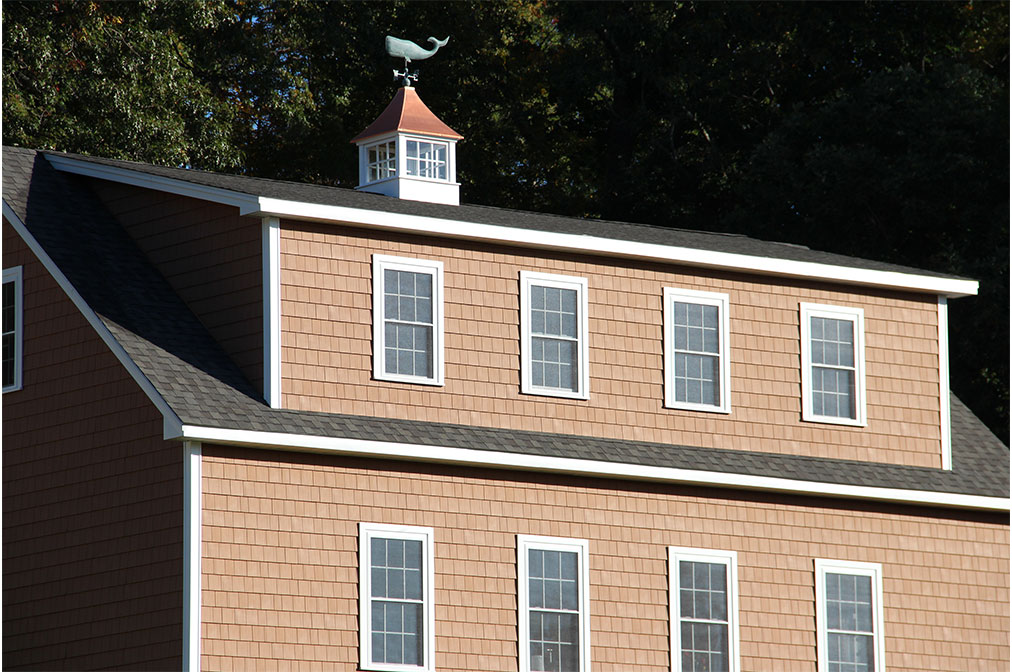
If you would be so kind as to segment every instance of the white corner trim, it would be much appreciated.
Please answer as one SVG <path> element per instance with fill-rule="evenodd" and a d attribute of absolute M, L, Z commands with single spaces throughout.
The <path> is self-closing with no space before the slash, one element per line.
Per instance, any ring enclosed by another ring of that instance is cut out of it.
<path fill-rule="evenodd" d="M 101 319 L 87 303 L 5 200 L 2 206 L 3 214 L 32 251 L 120 362 L 149 399 L 163 416 L 163 438 L 167 439 L 180 437 L 182 424 L 179 418 L 113 335 Z"/>
<path fill-rule="evenodd" d="M 183 515 L 184 520 L 183 559 L 183 669 L 192 672 L 199 672 L 201 649 L 201 569 L 202 547 L 201 541 L 202 507 L 202 451 L 200 442 L 190 441 L 183 441 L 184 472 Z"/>
<path fill-rule="evenodd" d="M 542 249 L 565 251 L 726 270 L 748 271 L 772 276 L 826 280 L 852 285 L 879 287 L 941 294 L 952 298 L 977 294 L 979 285 L 976 281 L 833 265 L 620 240 L 581 235 L 521 229 L 453 220 L 254 196 L 248 194 L 91 162 L 84 160 L 45 154 L 56 169 L 240 207 L 240 215 L 269 216 L 348 224 L 477 241 L 503 243 Z"/>
<path fill-rule="evenodd" d="M 263 356 L 264 360 L 263 383 L 264 399 L 271 408 L 281 408 L 281 309 L 280 286 L 280 220 L 275 217 L 262 217 L 262 274 L 263 302 L 262 306 L 263 318 Z"/>
<path fill-rule="evenodd" d="M 1010 511 L 1010 500 L 1006 498 L 915 490 L 848 485 L 783 478 L 569 458 L 564 458 L 463 448 L 388 442 L 275 432 L 226 429 L 183 424 L 182 438 L 214 443 L 268 449 L 312 452 L 511 469 L 538 471 L 593 477 L 639 480 L 838 498 L 857 499 L 956 508 Z"/>
<path fill-rule="evenodd" d="M 951 407 L 949 383 L 949 374 L 947 297 L 939 295 L 938 300 L 938 336 L 939 370 L 940 418 L 941 444 L 941 468 L 945 470 L 952 470 L 951 421 Z"/>

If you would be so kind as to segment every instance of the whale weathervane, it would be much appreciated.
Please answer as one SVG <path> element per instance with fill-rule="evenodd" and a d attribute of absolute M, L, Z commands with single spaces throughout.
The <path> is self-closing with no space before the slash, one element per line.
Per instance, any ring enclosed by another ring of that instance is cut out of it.
<path fill-rule="evenodd" d="M 442 40 L 430 36 L 427 41 L 433 44 L 432 49 L 426 49 L 411 41 L 387 35 L 385 39 L 385 43 L 387 54 L 395 57 L 404 58 L 405 62 L 404 72 L 394 71 L 394 79 L 403 79 L 403 86 L 410 86 L 412 81 L 418 81 L 418 71 L 409 72 L 409 65 L 412 60 L 423 60 L 431 57 L 442 47 L 447 44 L 449 37 Z"/>

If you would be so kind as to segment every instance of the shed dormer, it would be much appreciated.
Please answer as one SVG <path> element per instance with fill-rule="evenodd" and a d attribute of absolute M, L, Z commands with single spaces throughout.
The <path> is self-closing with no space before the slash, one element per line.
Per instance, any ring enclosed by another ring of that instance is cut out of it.
<path fill-rule="evenodd" d="M 459 185 L 456 181 L 455 144 L 463 137 L 437 118 L 419 98 L 413 87 L 406 86 L 399 89 L 393 100 L 374 122 L 352 140 L 359 147 L 359 185 L 356 189 L 410 200 L 459 205 Z"/>

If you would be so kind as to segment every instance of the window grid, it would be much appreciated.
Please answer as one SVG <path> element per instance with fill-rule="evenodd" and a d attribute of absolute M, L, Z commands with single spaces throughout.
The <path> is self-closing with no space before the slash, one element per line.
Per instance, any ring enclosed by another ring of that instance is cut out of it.
<path fill-rule="evenodd" d="M 584 399 L 588 398 L 589 377 L 587 367 L 588 352 L 587 333 L 587 279 L 521 271 L 520 276 L 521 302 L 521 387 L 523 393 Z"/>
<path fill-rule="evenodd" d="M 719 310 L 717 306 L 681 302 L 676 300 L 673 305 L 674 317 L 675 371 L 674 378 L 676 401 L 697 404 L 719 405 L 720 393 L 719 366 Z"/>
<path fill-rule="evenodd" d="M 406 140 L 406 175 L 442 180 L 447 180 L 447 144 L 443 143 L 412 140 Z"/>
<path fill-rule="evenodd" d="M 813 411 L 816 415 L 836 417 L 855 418 L 854 395 L 855 374 L 854 355 L 854 325 L 851 321 L 812 316 L 810 327 L 812 374 L 812 399 Z"/>
<path fill-rule="evenodd" d="M 578 338 L 577 317 L 577 291 L 538 285 L 531 285 L 531 370 L 532 384 L 541 387 L 577 391 L 579 383 L 579 366 L 577 360 Z"/>
<path fill-rule="evenodd" d="M 737 637 L 736 556 L 734 552 L 670 547 L 669 552 L 671 603 L 671 615 L 672 669 L 680 672 L 737 672 Z"/>
<path fill-rule="evenodd" d="M 819 672 L 881 672 L 883 655 L 881 566 L 877 564 L 845 561 L 815 560 L 816 580 L 818 666 Z"/>
<path fill-rule="evenodd" d="M 859 426 L 866 425 L 865 374 L 863 310 L 856 308 L 801 303 L 802 399 L 802 418 L 807 421 Z"/>
<path fill-rule="evenodd" d="M 521 626 L 521 671 L 526 672 L 581 672 L 587 669 L 587 658 L 589 651 L 587 616 L 586 542 L 582 541 L 518 535 L 518 574 L 522 591 L 518 601 Z"/>
<path fill-rule="evenodd" d="M 384 269 L 385 355 L 387 373 L 431 378 L 432 360 L 432 274 L 388 269 Z"/>
<path fill-rule="evenodd" d="M 434 385 L 443 385 L 443 324 L 442 303 L 443 287 L 441 262 L 379 255 L 373 255 L 374 375 L 375 379 Z"/>
<path fill-rule="evenodd" d="M 372 182 L 395 176 L 396 174 L 396 141 L 389 141 L 368 147 L 368 160 L 367 164 L 368 176 L 368 181 Z"/>
<path fill-rule="evenodd" d="M 664 288 L 664 351 L 665 407 L 681 409 L 725 413 L 730 412 L 730 374 L 728 352 L 729 324 L 728 313 L 729 298 L 728 294 L 672 288 Z"/>
<path fill-rule="evenodd" d="M 434 670 L 432 655 L 434 643 L 433 623 L 432 560 L 432 529 L 365 523 L 360 523 L 360 591 L 361 601 L 360 626 L 361 668 L 369 670 Z"/>

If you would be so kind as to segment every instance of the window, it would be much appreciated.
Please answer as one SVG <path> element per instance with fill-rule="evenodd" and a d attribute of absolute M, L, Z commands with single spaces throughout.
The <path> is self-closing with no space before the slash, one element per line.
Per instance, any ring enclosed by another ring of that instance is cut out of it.
<path fill-rule="evenodd" d="M 22 343 L 23 335 L 22 312 L 22 266 L 3 270 L 2 299 L 2 391 L 7 392 L 19 390 L 22 386 Z"/>
<path fill-rule="evenodd" d="M 586 672 L 589 668 L 590 637 L 589 618 L 589 585 L 587 565 L 588 541 L 580 540 L 517 535 L 518 566 L 518 590 L 521 672 Z"/>
<path fill-rule="evenodd" d="M 359 593 L 360 615 L 360 665 L 361 669 L 387 671 L 416 670 L 434 671 L 434 653 L 433 528 L 360 523 L 359 556 L 360 568 Z"/>
<path fill-rule="evenodd" d="M 672 652 L 672 669 L 676 672 L 735 672 L 739 670 L 738 651 L 737 556 L 735 552 L 685 548 L 669 547 L 670 616 Z"/>
<path fill-rule="evenodd" d="M 864 426 L 865 422 L 865 401 L 863 324 L 863 311 L 860 309 L 801 303 L 801 312 L 803 412 L 803 420 Z"/>
<path fill-rule="evenodd" d="M 392 140 L 373 145 L 367 148 L 368 153 L 367 170 L 367 181 L 372 182 L 396 176 L 396 140 Z"/>
<path fill-rule="evenodd" d="M 815 559 L 816 576 L 817 638 L 818 672 L 881 672 L 884 668 L 884 649 L 881 565 L 876 564 Z"/>
<path fill-rule="evenodd" d="M 522 271 L 520 275 L 521 335 L 521 380 L 524 393 L 587 399 L 589 395 L 588 350 L 587 279 Z"/>
<path fill-rule="evenodd" d="M 670 408 L 722 412 L 730 412 L 730 388 L 728 294 L 664 288 L 664 301 L 665 405 Z"/>
<path fill-rule="evenodd" d="M 376 379 L 435 385 L 443 385 L 443 266 L 441 262 L 373 255 L 374 375 Z"/>
<path fill-rule="evenodd" d="M 407 139 L 406 144 L 406 175 L 447 181 L 447 143 Z"/>

